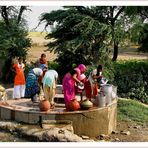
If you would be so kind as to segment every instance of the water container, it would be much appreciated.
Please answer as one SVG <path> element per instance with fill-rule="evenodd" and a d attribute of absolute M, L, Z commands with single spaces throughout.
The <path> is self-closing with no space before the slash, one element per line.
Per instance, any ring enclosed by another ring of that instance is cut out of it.
<path fill-rule="evenodd" d="M 112 89 L 112 100 L 116 99 L 117 97 L 117 86 L 114 86 L 113 84 Z"/>
<path fill-rule="evenodd" d="M 99 103 L 98 101 L 99 107 L 105 107 L 106 105 L 106 95 L 104 93 L 100 93 L 99 96 L 99 101 L 98 99 Z"/>
<path fill-rule="evenodd" d="M 112 101 L 112 85 L 110 84 L 105 84 L 101 86 L 101 90 L 106 96 L 106 105 L 110 104 Z"/>
<path fill-rule="evenodd" d="M 96 96 L 95 103 L 94 104 L 99 107 L 105 107 L 106 105 L 106 97 L 104 93 L 100 92 L 99 94 L 98 92 L 97 98 Z"/>

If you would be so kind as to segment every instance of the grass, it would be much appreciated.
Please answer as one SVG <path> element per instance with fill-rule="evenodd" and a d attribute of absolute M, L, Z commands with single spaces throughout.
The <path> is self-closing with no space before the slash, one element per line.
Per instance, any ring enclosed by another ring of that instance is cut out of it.
<path fill-rule="evenodd" d="M 144 124 L 148 124 L 148 107 L 146 106 L 145 106 L 139 102 L 134 100 L 128 99 L 120 100 L 119 98 L 118 103 L 118 121 L 133 121 L 137 123 Z"/>

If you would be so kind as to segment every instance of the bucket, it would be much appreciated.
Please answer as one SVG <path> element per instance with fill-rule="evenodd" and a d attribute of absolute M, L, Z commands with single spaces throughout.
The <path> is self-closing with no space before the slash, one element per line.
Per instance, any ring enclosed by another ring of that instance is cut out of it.
<path fill-rule="evenodd" d="M 112 100 L 116 99 L 117 97 L 117 86 L 114 86 L 113 84 L 112 89 Z"/>
<path fill-rule="evenodd" d="M 101 90 L 106 96 L 106 105 L 110 104 L 112 101 L 112 89 L 113 91 L 112 86 L 111 84 L 104 84 L 101 86 Z"/>
<path fill-rule="evenodd" d="M 97 98 L 96 96 L 95 103 L 94 104 L 99 107 L 105 107 L 106 105 L 106 95 L 105 97 L 104 93 L 100 92 L 99 94 L 98 92 Z"/>
<path fill-rule="evenodd" d="M 98 102 L 98 106 L 101 107 L 105 107 L 106 105 L 106 95 L 102 94 L 104 93 L 99 93 L 98 97 L 99 96 Z"/>

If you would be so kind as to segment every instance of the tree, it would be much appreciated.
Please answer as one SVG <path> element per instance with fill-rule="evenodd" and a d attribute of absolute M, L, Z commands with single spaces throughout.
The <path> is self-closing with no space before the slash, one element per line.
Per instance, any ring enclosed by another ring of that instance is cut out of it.
<path fill-rule="evenodd" d="M 131 18 L 132 17 L 133 19 L 133 15 L 135 17 L 135 21 L 133 21 L 134 23 L 132 25 L 131 29 L 129 31 L 131 35 L 131 40 L 134 42 L 139 44 L 141 46 L 138 49 L 139 51 L 148 52 L 148 47 L 147 49 L 148 43 L 148 31 L 147 27 L 148 27 L 147 21 L 148 17 L 148 7 L 146 6 L 135 6 L 131 7 L 127 7 L 126 11 L 125 11 L 127 15 Z"/>
<path fill-rule="evenodd" d="M 107 52 L 107 46 L 106 46 L 108 43 L 107 39 L 109 39 L 110 30 L 107 24 L 106 24 L 102 22 L 106 20 L 100 16 L 100 21 L 98 21 L 99 19 L 96 15 L 96 8 L 94 7 L 83 7 L 79 6 L 71 7 L 73 6 L 69 7 L 65 7 L 61 10 L 53 11 L 50 13 L 46 13 L 42 14 L 40 21 L 45 21 L 46 23 L 46 27 L 50 25 L 54 25 L 56 22 L 56 28 L 55 26 L 51 33 L 49 33 L 46 38 L 53 38 L 54 40 L 47 45 L 50 51 L 55 51 L 53 52 L 58 53 L 58 57 L 57 61 L 61 64 L 62 68 L 62 72 L 63 68 L 69 70 L 69 69 L 73 63 L 80 64 L 80 63 L 89 64 L 97 63 L 101 57 L 102 52 Z"/>
<path fill-rule="evenodd" d="M 26 6 L 17 7 L 11 6 L 1 6 L 0 9 L 0 13 L 2 17 L 1 21 L 0 22 L 0 55 L 4 60 L 5 58 L 5 63 L 3 71 L 4 75 L 7 75 L 8 72 L 10 72 L 11 63 L 13 58 L 17 56 L 20 56 L 26 58 L 27 52 L 27 48 L 31 46 L 31 43 L 29 38 L 27 38 L 28 33 L 27 32 L 27 28 L 25 28 L 26 24 L 26 23 L 23 17 L 23 12 L 28 9 L 27 8 Z"/>

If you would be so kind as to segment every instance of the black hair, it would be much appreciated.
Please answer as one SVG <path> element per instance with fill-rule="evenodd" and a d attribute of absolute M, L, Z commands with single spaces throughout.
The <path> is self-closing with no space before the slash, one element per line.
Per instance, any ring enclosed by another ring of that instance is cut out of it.
<path fill-rule="evenodd" d="M 41 57 L 45 56 L 47 55 L 43 53 L 42 52 Z"/>
<path fill-rule="evenodd" d="M 101 69 L 102 71 L 102 65 L 98 65 L 97 70 Z"/>

